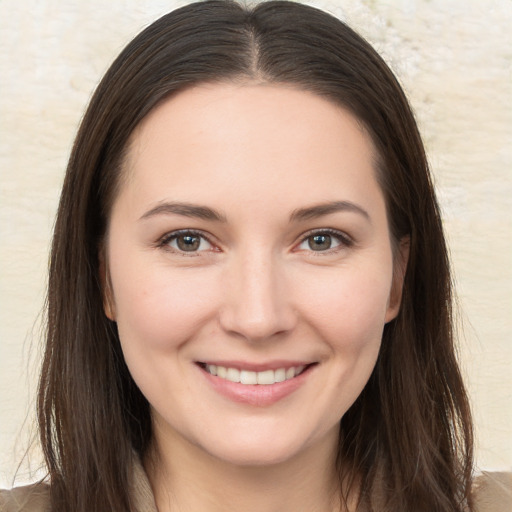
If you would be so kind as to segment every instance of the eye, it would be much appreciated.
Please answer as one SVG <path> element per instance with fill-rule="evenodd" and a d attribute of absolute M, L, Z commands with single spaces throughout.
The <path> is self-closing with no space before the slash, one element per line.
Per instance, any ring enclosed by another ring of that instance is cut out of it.
<path fill-rule="evenodd" d="M 301 250 L 319 252 L 325 252 L 338 249 L 343 246 L 348 247 L 353 243 L 349 237 L 340 232 L 332 230 L 325 230 L 321 231 L 317 231 L 306 236 L 296 249 Z"/>
<path fill-rule="evenodd" d="M 162 247 L 170 249 L 176 252 L 185 253 L 195 253 L 214 249 L 214 247 L 205 236 L 197 232 L 189 230 L 182 230 L 174 232 L 168 234 L 163 237 L 159 245 Z"/>

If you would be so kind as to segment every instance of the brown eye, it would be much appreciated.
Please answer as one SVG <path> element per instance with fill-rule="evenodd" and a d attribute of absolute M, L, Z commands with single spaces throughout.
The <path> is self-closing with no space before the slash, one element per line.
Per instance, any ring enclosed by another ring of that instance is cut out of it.
<path fill-rule="evenodd" d="M 319 253 L 323 252 L 330 253 L 339 249 L 348 248 L 353 245 L 352 239 L 344 233 L 336 230 L 324 230 L 322 231 L 318 230 L 318 231 L 305 235 L 301 242 L 297 247 L 298 250 L 315 252 Z"/>
<path fill-rule="evenodd" d="M 182 253 L 199 253 L 205 251 L 212 250 L 213 248 L 212 244 L 201 234 L 193 231 L 188 231 L 184 230 L 171 233 L 162 239 L 161 244 L 162 247 L 166 247 L 171 249 L 175 252 Z"/>
<path fill-rule="evenodd" d="M 194 235 L 181 235 L 176 238 L 176 242 L 177 246 L 180 250 L 189 252 L 192 251 L 196 251 L 199 247 L 201 243 L 201 237 Z"/>
<path fill-rule="evenodd" d="M 330 249 L 332 245 L 332 237 L 327 234 L 317 234 L 310 236 L 307 240 L 309 248 L 314 251 L 324 251 Z"/>

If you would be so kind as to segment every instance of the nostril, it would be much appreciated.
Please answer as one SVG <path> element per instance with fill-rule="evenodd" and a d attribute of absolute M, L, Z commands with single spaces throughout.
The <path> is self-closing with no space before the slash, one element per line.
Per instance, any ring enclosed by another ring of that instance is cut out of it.
<path fill-rule="evenodd" d="M 223 330 L 233 336 L 239 337 L 251 342 L 259 342 L 269 340 L 275 340 L 276 337 L 282 337 L 288 334 L 294 327 L 296 322 L 293 313 L 286 311 L 284 307 L 276 306 L 272 308 L 265 307 L 252 307 L 247 304 L 242 304 L 234 307 L 229 311 L 224 311 L 220 318 L 220 325 Z"/>

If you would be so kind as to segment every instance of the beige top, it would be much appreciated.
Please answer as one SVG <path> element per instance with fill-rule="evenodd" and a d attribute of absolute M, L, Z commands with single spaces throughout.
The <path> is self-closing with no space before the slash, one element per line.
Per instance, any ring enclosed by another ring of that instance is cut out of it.
<path fill-rule="evenodd" d="M 512 512 L 512 473 L 484 473 L 475 479 L 474 488 L 475 507 L 474 512 Z M 49 484 L 39 483 L 7 490 L 0 490 L 0 512 L 50 512 L 49 505 Z M 157 512 L 153 494 L 147 477 L 141 465 L 137 463 L 135 467 L 135 484 L 133 492 L 137 512 Z"/>

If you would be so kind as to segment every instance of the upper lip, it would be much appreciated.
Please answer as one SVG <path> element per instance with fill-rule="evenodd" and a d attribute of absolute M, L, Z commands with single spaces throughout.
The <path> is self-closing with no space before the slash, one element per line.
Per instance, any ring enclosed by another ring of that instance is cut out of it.
<path fill-rule="evenodd" d="M 262 363 L 258 363 L 236 360 L 207 360 L 203 361 L 198 361 L 198 365 L 212 365 L 221 366 L 227 368 L 235 368 L 241 370 L 259 372 L 269 370 L 275 370 L 283 368 L 287 369 L 292 367 L 307 366 L 312 364 L 315 362 L 310 360 L 306 361 L 302 360 L 273 360 Z"/>

